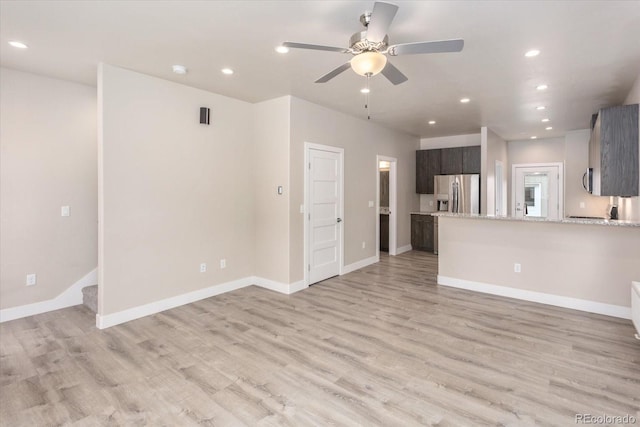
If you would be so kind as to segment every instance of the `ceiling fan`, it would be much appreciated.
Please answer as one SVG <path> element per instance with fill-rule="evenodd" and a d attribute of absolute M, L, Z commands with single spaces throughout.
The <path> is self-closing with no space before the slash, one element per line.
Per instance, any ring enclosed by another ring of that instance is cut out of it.
<path fill-rule="evenodd" d="M 394 86 L 409 80 L 405 75 L 388 61 L 386 55 L 391 56 L 434 53 L 459 52 L 463 49 L 464 40 L 459 39 L 405 43 L 388 46 L 389 39 L 387 32 L 398 10 L 398 5 L 379 1 L 374 3 L 373 11 L 364 13 L 360 18 L 360 22 L 365 26 L 365 30 L 353 34 L 349 42 L 349 47 L 345 48 L 290 42 L 282 43 L 283 47 L 337 52 L 355 55 L 351 60 L 319 78 L 315 83 L 325 83 L 350 68 L 360 75 L 370 77 L 382 73 Z"/>

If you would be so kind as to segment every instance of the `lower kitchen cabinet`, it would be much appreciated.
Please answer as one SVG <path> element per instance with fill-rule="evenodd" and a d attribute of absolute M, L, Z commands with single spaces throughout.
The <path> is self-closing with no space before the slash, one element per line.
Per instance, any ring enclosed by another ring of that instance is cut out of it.
<path fill-rule="evenodd" d="M 434 217 L 430 215 L 411 214 L 411 242 L 413 250 L 432 251 L 434 250 Z"/>
<path fill-rule="evenodd" d="M 379 214 L 380 222 L 380 251 L 389 252 L 389 214 Z"/>

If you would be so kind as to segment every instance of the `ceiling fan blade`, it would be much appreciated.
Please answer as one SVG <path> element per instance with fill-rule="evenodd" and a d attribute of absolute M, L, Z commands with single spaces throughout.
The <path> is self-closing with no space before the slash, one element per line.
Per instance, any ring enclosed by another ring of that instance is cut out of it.
<path fill-rule="evenodd" d="M 403 83 L 409 79 L 398 69 L 388 61 L 387 62 L 385 68 L 381 72 L 392 84 L 397 85 Z"/>
<path fill-rule="evenodd" d="M 324 83 L 332 79 L 343 72 L 350 68 L 350 62 L 347 62 L 321 77 L 317 80 L 316 79 L 315 83 Z"/>
<path fill-rule="evenodd" d="M 398 10 L 398 6 L 390 3 L 380 2 L 376 2 L 372 11 L 370 21 L 367 27 L 367 40 L 374 42 L 379 42 L 383 41 L 394 18 Z"/>
<path fill-rule="evenodd" d="M 282 46 L 290 48 L 308 49 L 315 50 L 328 51 L 344 53 L 348 53 L 349 51 L 348 49 L 336 47 L 317 45 L 300 43 L 290 42 L 283 42 Z"/>
<path fill-rule="evenodd" d="M 450 40 L 433 41 L 423 42 L 407 43 L 390 46 L 387 51 L 388 54 L 392 56 L 403 55 L 436 53 L 459 52 L 463 49 L 464 43 L 464 39 L 454 39 Z"/>

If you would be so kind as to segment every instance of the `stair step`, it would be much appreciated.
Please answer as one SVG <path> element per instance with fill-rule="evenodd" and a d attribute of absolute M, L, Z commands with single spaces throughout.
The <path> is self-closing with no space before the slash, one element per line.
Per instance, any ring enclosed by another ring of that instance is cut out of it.
<path fill-rule="evenodd" d="M 95 313 L 97 313 L 98 288 L 98 285 L 94 285 L 92 286 L 87 286 L 82 289 L 83 297 L 83 304 Z"/>

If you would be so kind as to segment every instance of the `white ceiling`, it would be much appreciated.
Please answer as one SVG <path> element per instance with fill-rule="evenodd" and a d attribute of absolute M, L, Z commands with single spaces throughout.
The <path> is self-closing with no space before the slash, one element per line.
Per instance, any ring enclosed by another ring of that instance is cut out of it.
<path fill-rule="evenodd" d="M 508 140 L 564 135 L 566 131 L 588 127 L 590 115 L 602 107 L 621 103 L 640 72 L 640 1 L 395 1 L 401 7 L 389 31 L 390 44 L 456 38 L 465 39 L 464 51 L 456 53 L 391 57 L 391 61 L 410 78 L 408 82 L 395 87 L 380 75 L 372 78 L 371 120 L 424 138 L 477 132 L 486 125 Z M 1 1 L 0 6 L 0 65 L 95 86 L 97 65 L 101 61 L 254 103 L 289 94 L 365 119 L 364 96 L 359 92 L 366 80 L 349 70 L 324 85 L 313 83 L 317 78 L 351 58 L 338 53 L 292 49 L 286 56 L 273 51 L 283 40 L 346 47 L 351 34 L 362 29 L 358 16 L 373 7 L 373 1 Z M 172 74 L 172 64 L 184 64 L 190 71 L 185 77 Z M 31 47 L 26 50 L 17 50 L 6 43 L 10 40 L 21 40 Z M 537 58 L 525 58 L 523 53 L 533 47 L 542 51 Z M 553 131 L 544 131 L 543 117 L 550 117 Z M 235 69 L 233 77 L 220 74 L 223 66 Z M 535 88 L 540 82 L 550 85 L 546 92 L 537 92 Z M 534 109 L 539 103 L 548 106 L 544 113 Z M 458 103 L 461 97 L 472 98 L 469 104 Z M 428 126 L 427 120 L 437 120 L 436 126 Z"/>

